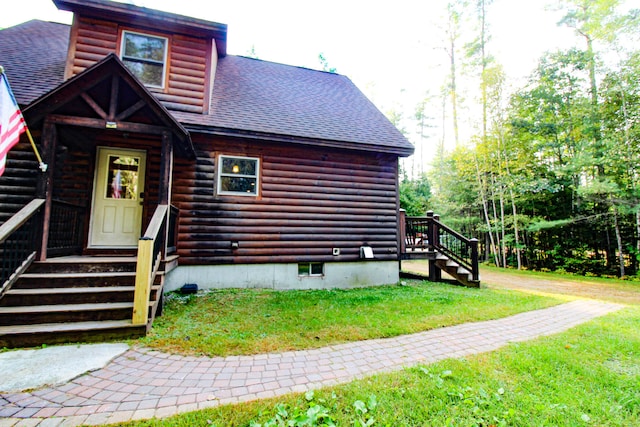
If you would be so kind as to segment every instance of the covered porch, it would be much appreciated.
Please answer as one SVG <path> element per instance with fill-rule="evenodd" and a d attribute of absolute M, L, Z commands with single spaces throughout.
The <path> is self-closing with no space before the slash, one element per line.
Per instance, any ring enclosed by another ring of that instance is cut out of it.
<path fill-rule="evenodd" d="M 133 302 L 126 320 L 133 325 L 149 326 L 157 308 L 161 306 L 162 274 L 178 264 L 175 255 L 178 209 L 171 206 L 171 176 L 175 156 L 194 158 L 194 151 L 189 134 L 113 54 L 64 83 L 23 110 L 29 125 L 40 144 L 43 160 L 47 165 L 46 172 L 38 174 L 35 187 L 18 191 L 31 192 L 32 200 L 0 227 L 2 267 L 0 271 L 0 346 L 12 346 L 12 342 L 2 339 L 6 327 L 15 331 L 17 325 L 11 324 L 11 318 L 23 318 L 23 324 L 33 331 L 37 325 L 47 325 L 42 328 L 57 329 L 51 324 L 78 323 L 52 313 L 60 311 L 44 294 L 62 294 L 61 303 L 70 299 L 70 288 L 81 288 L 87 295 L 108 294 L 106 300 L 99 302 L 78 298 L 79 304 L 123 303 L 123 297 Z M 104 287 L 103 278 L 125 272 L 107 266 L 110 263 L 118 265 L 123 258 L 127 258 L 126 274 L 108 284 L 108 293 L 89 288 Z M 133 286 L 133 297 L 114 296 L 114 287 L 128 293 Z M 38 279 L 37 274 L 48 274 L 48 280 Z M 36 307 L 27 301 L 41 301 Z M 85 316 L 77 316 L 78 321 L 85 322 Z M 99 315 L 97 321 L 110 316 Z M 80 307 L 66 308 L 72 312 Z M 40 291 L 41 297 L 32 297 Z"/>

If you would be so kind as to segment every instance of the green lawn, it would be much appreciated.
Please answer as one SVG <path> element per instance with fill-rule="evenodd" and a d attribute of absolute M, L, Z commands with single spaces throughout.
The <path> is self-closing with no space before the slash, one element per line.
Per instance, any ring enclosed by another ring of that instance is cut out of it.
<path fill-rule="evenodd" d="M 526 342 L 512 344 L 497 351 L 373 376 L 346 384 L 316 391 L 186 413 L 166 419 L 125 423 L 121 426 L 236 426 L 259 427 L 290 426 L 497 426 L 640 426 L 640 306 L 636 305 L 586 323 L 563 333 Z M 565 300 L 505 290 L 460 288 L 454 286 L 407 281 L 407 286 L 391 286 L 344 291 L 306 291 L 278 292 L 251 290 L 219 291 L 200 297 L 173 298 L 161 322 L 154 324 L 154 334 L 141 342 L 174 351 L 208 354 L 234 354 L 320 346 L 341 341 L 394 335 L 469 321 L 502 317 L 518 312 L 556 304 Z"/>
<path fill-rule="evenodd" d="M 408 280 L 404 284 L 347 290 L 281 291 L 248 289 L 242 290 L 218 290 L 199 295 L 182 296 L 175 294 L 168 295 L 163 317 L 157 318 L 149 335 L 137 342 L 153 348 L 176 353 L 215 356 L 275 352 L 318 347 L 350 341 L 394 336 L 462 323 L 503 317 L 520 312 L 546 307 L 563 302 L 561 298 L 544 297 L 503 290 L 476 289 Z"/>

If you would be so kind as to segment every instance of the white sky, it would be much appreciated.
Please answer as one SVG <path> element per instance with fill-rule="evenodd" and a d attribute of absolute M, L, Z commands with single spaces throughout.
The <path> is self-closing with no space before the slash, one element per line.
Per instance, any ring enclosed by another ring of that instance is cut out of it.
<path fill-rule="evenodd" d="M 320 68 L 318 56 L 322 52 L 330 66 L 337 68 L 337 72 L 347 76 L 384 112 L 394 109 L 412 117 L 416 105 L 427 93 L 438 94 L 446 74 L 446 58 L 435 30 L 442 23 L 444 0 L 328 0 L 316 1 L 283 0 L 133 0 L 133 4 L 228 24 L 228 54 L 247 55 L 253 46 L 259 59 L 312 68 Z M 520 84 L 533 69 L 543 52 L 573 45 L 578 42 L 570 30 L 556 26 L 559 15 L 545 10 L 545 5 L 553 0 L 494 0 L 488 15 L 491 35 L 489 50 L 504 67 L 511 81 Z M 71 23 L 71 13 L 59 12 L 51 0 L 4 0 L 0 17 L 0 28 L 7 27 L 32 19 Z"/>

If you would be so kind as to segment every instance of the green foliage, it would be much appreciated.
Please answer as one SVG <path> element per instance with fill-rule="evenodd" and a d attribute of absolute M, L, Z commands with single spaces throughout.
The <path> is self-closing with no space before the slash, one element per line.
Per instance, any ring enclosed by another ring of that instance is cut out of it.
<path fill-rule="evenodd" d="M 306 406 L 298 406 L 290 407 L 289 405 L 282 403 L 275 404 L 275 415 L 263 423 L 251 421 L 248 427 L 335 427 L 336 425 L 331 415 L 331 408 L 326 407 L 327 401 L 319 398 L 318 402 L 314 401 L 315 396 L 315 392 L 312 390 L 305 393 Z"/>
<path fill-rule="evenodd" d="M 400 207 L 406 210 L 407 216 L 424 216 L 426 213 L 429 207 L 431 196 L 431 189 L 429 181 L 427 177 L 424 175 L 417 180 L 410 180 L 406 179 L 401 182 L 399 187 Z"/>
<path fill-rule="evenodd" d="M 322 70 L 331 73 L 337 73 L 337 69 L 334 67 L 330 66 L 328 61 L 322 52 L 318 54 L 318 59 L 322 68 Z"/>
<path fill-rule="evenodd" d="M 491 1 L 455 0 L 444 5 L 442 34 L 450 67 L 442 92 L 442 148 L 449 139 L 456 144 L 451 151 L 439 149 L 429 172 L 432 194 L 428 201 L 429 209 L 437 213 L 446 224 L 480 241 L 482 253 L 499 265 L 549 270 L 560 269 L 607 275 L 637 274 L 640 270 L 640 214 L 640 88 L 640 52 L 632 40 L 639 35 L 640 9 L 625 10 L 621 0 L 561 0 L 554 6 L 563 16 L 559 24 L 576 30 L 576 48 L 544 53 L 526 85 L 507 94 L 509 85 L 501 66 L 492 56 L 490 41 Z M 402 182 L 401 203 L 412 215 L 421 214 L 423 199 L 417 198 L 410 182 Z M 465 142 L 459 138 L 458 112 L 475 111 L 468 119 L 475 131 Z M 425 115 L 424 102 L 418 105 L 415 121 L 422 125 Z M 396 113 L 391 120 L 399 124 L 401 113 Z M 460 31 L 472 22 L 472 30 Z"/>

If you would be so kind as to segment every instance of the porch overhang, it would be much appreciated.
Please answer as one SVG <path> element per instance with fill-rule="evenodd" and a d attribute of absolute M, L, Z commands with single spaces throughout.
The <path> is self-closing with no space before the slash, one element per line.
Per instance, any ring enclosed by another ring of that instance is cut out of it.
<path fill-rule="evenodd" d="M 46 119 L 49 123 L 101 130 L 151 134 L 152 135 L 172 135 L 171 141 L 177 154 L 187 158 L 195 158 L 195 151 L 189 133 L 139 80 L 132 74 L 115 54 L 110 54 L 102 60 L 86 70 L 63 83 L 25 108 L 23 112 L 27 121 L 32 128 L 41 126 Z"/>

